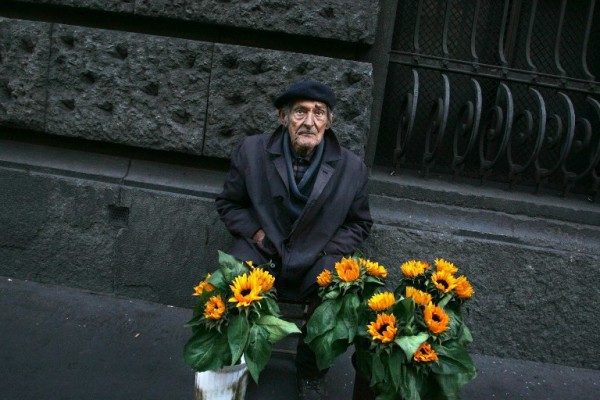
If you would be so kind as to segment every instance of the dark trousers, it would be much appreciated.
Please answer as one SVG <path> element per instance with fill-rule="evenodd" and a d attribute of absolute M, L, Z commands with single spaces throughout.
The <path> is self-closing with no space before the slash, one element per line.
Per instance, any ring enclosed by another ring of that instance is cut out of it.
<path fill-rule="evenodd" d="M 296 357 L 295 362 L 298 374 L 304 377 L 313 378 L 323 377 L 328 371 L 328 369 L 322 370 L 318 369 L 316 360 L 316 356 L 312 349 L 304 342 L 307 332 L 307 327 L 305 323 L 301 329 L 301 335 L 298 340 Z M 306 315 L 306 319 L 308 320 L 320 303 L 320 299 L 318 296 L 316 290 L 317 286 L 315 283 L 315 290 L 311 296 L 304 301 L 308 301 L 308 309 Z"/>
<path fill-rule="evenodd" d="M 244 261 L 251 261 L 256 265 L 260 265 L 271 262 L 271 273 L 276 277 L 276 289 L 277 287 L 277 278 L 279 274 L 280 264 L 280 260 L 261 249 L 257 245 L 246 239 L 237 239 L 229 253 Z M 295 362 L 298 373 L 304 377 L 316 378 L 324 376 L 328 370 L 319 370 L 316 361 L 316 355 L 304 341 L 307 330 L 305 323 L 301 328 L 302 333 L 298 341 L 296 358 Z M 320 303 L 320 299 L 317 294 L 317 285 L 315 281 L 314 290 L 309 292 L 306 297 L 300 300 L 308 303 L 308 307 L 306 315 L 307 321 Z M 297 301 L 299 299 L 286 299 L 280 295 L 280 300 L 293 300 Z"/>

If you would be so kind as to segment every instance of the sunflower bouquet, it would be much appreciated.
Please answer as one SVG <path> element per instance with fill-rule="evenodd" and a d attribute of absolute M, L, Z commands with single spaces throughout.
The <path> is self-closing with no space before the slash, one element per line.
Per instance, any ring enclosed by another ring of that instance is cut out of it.
<path fill-rule="evenodd" d="M 307 342 L 315 351 L 320 369 L 330 367 L 334 359 L 353 344 L 355 349 L 353 360 L 357 373 L 368 382 L 376 400 L 386 400 L 453 399 L 458 398 L 461 387 L 476 376 L 475 366 L 466 349 L 472 338 L 469 330 L 462 320 L 461 305 L 474 294 L 473 288 L 465 276 L 457 276 L 458 268 L 450 262 L 443 259 L 436 259 L 433 266 L 427 262 L 412 260 L 401 265 L 402 278 L 394 290 L 388 290 L 386 283 L 387 271 L 382 265 L 357 257 L 344 259 L 334 267 L 334 271 L 325 271 L 317 278 L 322 303 L 316 310 L 308 324 Z"/>
<path fill-rule="evenodd" d="M 255 266 L 250 262 L 241 261 L 223 252 L 219 252 L 219 268 L 211 274 L 209 273 L 194 289 L 194 295 L 199 299 L 193 311 L 193 318 L 185 325 L 192 328 L 192 336 L 184 347 L 184 361 L 198 372 L 220 369 L 224 367 L 239 364 L 243 358 L 253 379 L 258 382 L 259 375 L 270 359 L 272 344 L 292 333 L 300 332 L 295 324 L 281 319 L 274 286 L 275 278 L 265 269 L 265 265 Z"/>

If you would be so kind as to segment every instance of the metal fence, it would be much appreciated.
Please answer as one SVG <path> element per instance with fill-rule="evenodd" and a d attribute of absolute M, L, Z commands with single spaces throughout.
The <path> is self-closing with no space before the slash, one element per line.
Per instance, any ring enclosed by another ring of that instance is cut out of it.
<path fill-rule="evenodd" d="M 496 1 L 490 0 L 415 0 L 399 2 L 398 6 L 375 162 L 395 169 L 415 169 L 458 177 L 462 176 L 528 187 L 537 192 L 543 187 L 559 189 L 563 195 L 571 191 L 596 197 L 600 184 L 600 86 L 596 78 L 600 73 L 600 9 L 595 0 Z"/>

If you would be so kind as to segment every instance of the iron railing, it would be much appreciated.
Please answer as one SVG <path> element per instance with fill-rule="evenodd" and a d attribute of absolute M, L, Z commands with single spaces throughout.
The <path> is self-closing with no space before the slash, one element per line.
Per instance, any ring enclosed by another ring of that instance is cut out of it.
<path fill-rule="evenodd" d="M 537 193 L 543 185 L 559 188 L 563 195 L 571 191 L 597 196 L 600 184 L 600 87 L 596 78 L 600 72 L 600 11 L 595 0 L 583 1 L 554 0 L 538 1 L 506 0 L 502 2 L 489 0 L 421 0 L 399 2 L 377 149 L 376 163 L 390 166 L 396 171 L 402 168 L 416 168 L 448 174 L 505 182 L 512 187 L 516 184 L 532 187 Z"/>

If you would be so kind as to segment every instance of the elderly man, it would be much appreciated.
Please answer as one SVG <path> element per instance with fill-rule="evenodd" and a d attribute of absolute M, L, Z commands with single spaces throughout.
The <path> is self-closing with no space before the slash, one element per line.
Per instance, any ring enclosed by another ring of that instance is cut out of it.
<path fill-rule="evenodd" d="M 368 175 L 366 167 L 360 158 L 339 144 L 331 128 L 336 100 L 334 92 L 329 86 L 317 81 L 301 81 L 293 84 L 273 102 L 278 110 L 280 126 L 271 134 L 254 135 L 243 139 L 231 157 L 231 166 L 222 192 L 215 202 L 222 220 L 235 239 L 231 254 L 239 258 L 261 264 L 270 262 L 280 298 L 307 301 L 313 304 L 312 310 L 318 303 L 316 277 L 324 268 L 331 268 L 344 256 L 351 254 L 368 236 L 372 223 L 368 204 L 367 181 Z M 296 361 L 300 399 L 321 399 L 325 395 L 324 372 L 317 369 L 314 354 L 301 338 L 298 345 Z"/>

